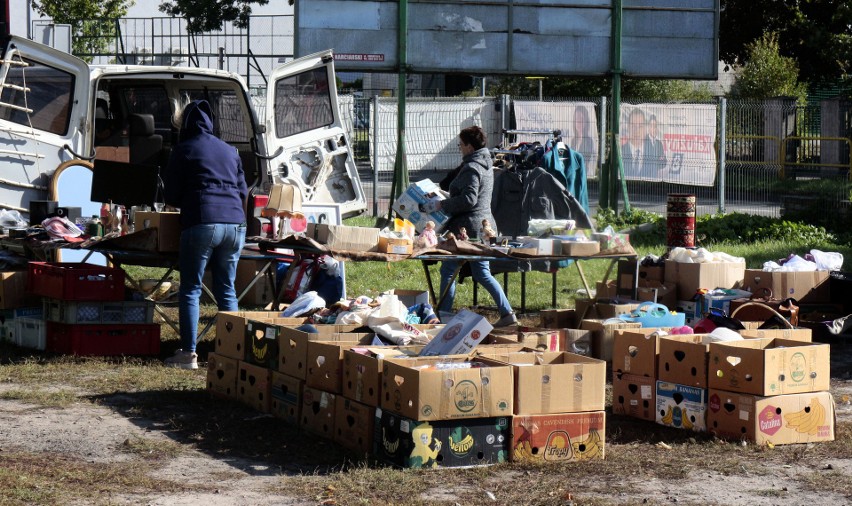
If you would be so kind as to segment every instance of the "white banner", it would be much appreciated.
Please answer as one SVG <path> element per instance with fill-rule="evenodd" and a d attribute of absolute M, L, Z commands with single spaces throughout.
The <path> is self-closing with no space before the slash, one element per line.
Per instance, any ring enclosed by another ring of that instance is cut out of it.
<path fill-rule="evenodd" d="M 716 106 L 712 104 L 623 104 L 621 108 L 621 152 L 625 179 L 632 180 L 660 181 L 701 186 L 713 186 L 717 167 L 714 145 L 716 130 Z"/>
<path fill-rule="evenodd" d="M 598 124 L 595 109 L 595 104 L 590 102 L 557 102 L 513 101 L 517 130 L 543 132 L 562 131 L 562 141 L 570 148 L 580 152 L 584 157 L 587 177 L 595 177 L 597 173 L 599 147 Z M 552 137 L 548 134 L 531 135 L 525 134 L 518 134 L 517 142 L 529 142 L 538 141 L 543 143 Z"/>

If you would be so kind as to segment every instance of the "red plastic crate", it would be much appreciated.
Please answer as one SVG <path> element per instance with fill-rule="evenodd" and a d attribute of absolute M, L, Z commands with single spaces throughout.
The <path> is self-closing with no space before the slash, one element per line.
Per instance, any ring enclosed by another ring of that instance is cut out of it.
<path fill-rule="evenodd" d="M 125 290 L 125 274 L 123 270 L 119 269 L 83 263 L 67 263 L 29 262 L 27 279 L 28 291 L 39 296 L 65 300 L 77 300 L 117 301 L 124 300 Z"/>
<path fill-rule="evenodd" d="M 158 355 L 160 348 L 160 324 L 66 324 L 54 322 L 46 322 L 46 351 L 68 354 L 105 356 L 120 355 Z"/>

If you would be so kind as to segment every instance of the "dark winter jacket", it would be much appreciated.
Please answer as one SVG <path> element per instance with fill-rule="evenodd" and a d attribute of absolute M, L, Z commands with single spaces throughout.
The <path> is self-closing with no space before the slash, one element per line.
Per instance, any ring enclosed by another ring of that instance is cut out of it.
<path fill-rule="evenodd" d="M 450 196 L 442 202 L 442 211 L 451 216 L 444 229 L 458 235 L 460 227 L 465 228 L 470 239 L 479 238 L 483 219 L 487 219 L 493 226 L 494 222 L 491 212 L 491 202 L 493 186 L 493 173 L 491 156 L 488 148 L 482 148 L 462 158 L 463 163 L 456 176 L 449 185 L 448 189 Z"/>
<path fill-rule="evenodd" d="M 500 170 L 495 176 L 494 199 L 492 209 L 496 222 L 497 229 L 500 234 L 512 236 L 527 235 L 529 220 L 534 219 L 574 219 L 578 228 L 593 228 L 591 220 L 577 199 L 551 174 L 539 166 L 531 169 L 521 170 Z"/>
<path fill-rule="evenodd" d="M 244 204 L 248 192 L 240 159 L 236 149 L 213 135 L 212 111 L 208 101 L 198 100 L 190 103 L 183 112 L 180 141 L 172 150 L 169 162 L 163 177 L 165 202 L 181 209 L 180 221 L 183 229 L 199 224 L 216 223 L 246 223 Z"/>

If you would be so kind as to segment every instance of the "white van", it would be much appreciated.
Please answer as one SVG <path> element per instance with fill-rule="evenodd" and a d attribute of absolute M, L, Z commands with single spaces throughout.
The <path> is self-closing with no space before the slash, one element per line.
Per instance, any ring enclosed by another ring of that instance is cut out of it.
<path fill-rule="evenodd" d="M 237 74 L 213 69 L 127 65 L 90 66 L 78 58 L 24 38 L 9 36 L 2 43 L 4 49 L 0 71 L 0 207 L 27 214 L 32 200 L 50 200 L 53 175 L 69 165 L 97 165 L 99 159 L 130 164 L 126 167 L 155 166 L 165 170 L 170 151 L 178 137 L 171 123 L 173 100 L 185 96 L 208 99 L 213 109 L 215 134 L 239 150 L 251 195 L 266 195 L 272 183 L 287 182 L 300 186 L 306 202 L 339 205 L 343 218 L 365 211 L 366 201 L 348 138 L 342 126 L 338 107 L 333 55 L 330 50 L 298 59 L 275 69 L 268 83 L 266 117 L 258 118 L 243 79 Z M 247 204 L 249 216 L 255 216 L 258 199 L 250 198 Z"/>

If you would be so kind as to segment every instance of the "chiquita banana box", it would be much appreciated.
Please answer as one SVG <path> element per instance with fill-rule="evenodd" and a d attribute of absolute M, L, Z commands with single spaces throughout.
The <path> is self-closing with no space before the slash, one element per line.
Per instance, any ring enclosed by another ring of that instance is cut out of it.
<path fill-rule="evenodd" d="M 781 444 L 832 441 L 835 437 L 835 405 L 832 395 L 826 391 L 797 394 L 789 394 L 765 397 L 711 389 L 708 398 L 708 431 L 722 437 L 738 440 L 742 439 L 762 443 Z"/>
<path fill-rule="evenodd" d="M 656 381 L 656 422 L 662 425 L 701 432 L 706 431 L 707 390 L 695 387 L 664 381 Z"/>
<path fill-rule="evenodd" d="M 600 411 L 588 412 L 540 415 L 514 416 L 512 426 L 512 451 L 511 456 L 513 461 L 560 462 L 595 459 L 603 459 L 605 455 L 605 411 Z"/>

